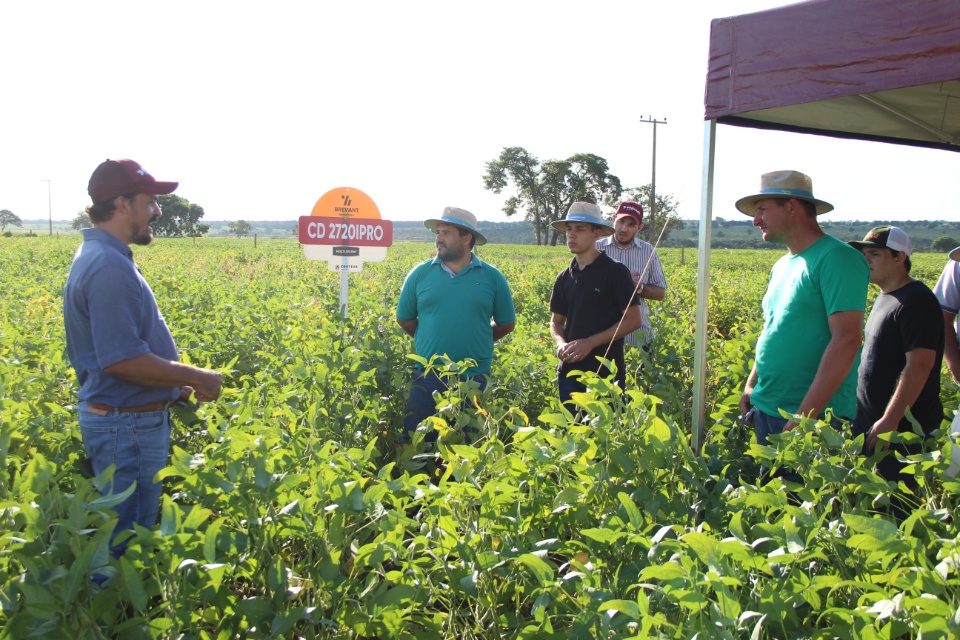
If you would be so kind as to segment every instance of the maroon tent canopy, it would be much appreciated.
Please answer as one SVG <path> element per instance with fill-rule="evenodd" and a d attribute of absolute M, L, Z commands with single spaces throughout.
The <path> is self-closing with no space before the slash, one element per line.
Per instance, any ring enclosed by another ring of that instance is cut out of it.
<path fill-rule="evenodd" d="M 712 21 L 708 74 L 705 91 L 705 119 L 727 124 L 905 144 L 960 151 L 960 0 L 816 0 L 765 11 Z"/>
<path fill-rule="evenodd" d="M 705 138 L 698 266 L 697 313 L 695 339 L 692 448 L 700 449 L 705 417 L 705 383 L 713 181 L 717 123 L 860 139 L 960 151 L 960 0 L 814 0 L 771 10 L 712 21 L 708 72 L 705 90 Z"/>

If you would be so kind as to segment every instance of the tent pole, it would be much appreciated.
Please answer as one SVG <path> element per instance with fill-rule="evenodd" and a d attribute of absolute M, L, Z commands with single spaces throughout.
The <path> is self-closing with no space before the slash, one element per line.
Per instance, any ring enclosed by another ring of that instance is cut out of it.
<path fill-rule="evenodd" d="M 697 276 L 693 403 L 692 412 L 692 449 L 699 455 L 703 442 L 705 415 L 705 396 L 707 341 L 708 337 L 707 326 L 710 280 L 709 275 L 712 238 L 712 211 L 714 179 L 716 136 L 716 118 L 705 122 L 704 141 L 703 174 L 701 188 L 701 214 L 699 226 L 699 243 Z"/>

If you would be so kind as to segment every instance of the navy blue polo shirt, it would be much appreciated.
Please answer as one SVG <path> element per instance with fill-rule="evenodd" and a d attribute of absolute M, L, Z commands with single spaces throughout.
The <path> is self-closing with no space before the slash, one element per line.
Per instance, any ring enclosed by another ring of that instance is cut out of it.
<path fill-rule="evenodd" d="M 180 387 L 146 387 L 122 380 L 104 371 L 108 366 L 149 353 L 167 360 L 178 361 L 179 357 L 173 338 L 157 307 L 153 293 L 134 263 L 132 251 L 125 243 L 102 229 L 83 229 L 84 241 L 75 255 L 64 291 L 64 317 L 68 357 L 75 370 L 80 387 L 80 401 L 119 407 L 136 407 L 151 403 L 176 400 L 180 393 Z"/>

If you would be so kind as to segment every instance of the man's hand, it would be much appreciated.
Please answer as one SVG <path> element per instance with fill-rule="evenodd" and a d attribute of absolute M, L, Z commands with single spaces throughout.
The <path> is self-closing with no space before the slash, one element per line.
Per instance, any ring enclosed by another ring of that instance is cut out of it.
<path fill-rule="evenodd" d="M 559 346 L 557 352 L 559 358 L 566 363 L 574 363 L 584 360 L 592 352 L 593 348 L 587 339 L 580 339 L 568 343 L 564 343 Z"/>
<path fill-rule="evenodd" d="M 212 370 L 200 369 L 198 375 L 198 379 L 194 384 L 194 388 L 195 396 L 198 401 L 208 402 L 217 400 L 220 396 L 222 383 L 222 377 L 220 373 Z"/>
<path fill-rule="evenodd" d="M 884 416 L 874 424 L 866 434 L 865 441 L 870 451 L 876 451 L 877 445 L 880 443 L 879 436 L 885 433 L 890 433 L 898 430 L 898 422 Z M 882 450 L 888 449 L 891 443 L 888 441 L 883 444 Z"/>

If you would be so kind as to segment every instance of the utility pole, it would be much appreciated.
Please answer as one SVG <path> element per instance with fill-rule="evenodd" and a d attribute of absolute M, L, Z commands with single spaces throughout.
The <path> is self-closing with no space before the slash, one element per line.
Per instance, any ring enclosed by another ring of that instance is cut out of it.
<path fill-rule="evenodd" d="M 656 130 L 658 124 L 667 124 L 666 118 L 660 121 L 651 116 L 645 118 L 641 118 L 640 122 L 653 124 L 653 147 L 652 170 L 652 176 L 650 196 L 649 206 L 651 223 L 655 220 L 656 194 L 655 182 L 656 178 Z M 656 234 L 657 230 L 653 228 L 653 232 Z"/>
<path fill-rule="evenodd" d="M 49 226 L 49 235 L 52 236 L 53 235 L 52 224 L 52 206 L 51 185 L 52 179 L 41 179 L 42 182 L 47 182 L 48 186 L 48 204 Z"/>

